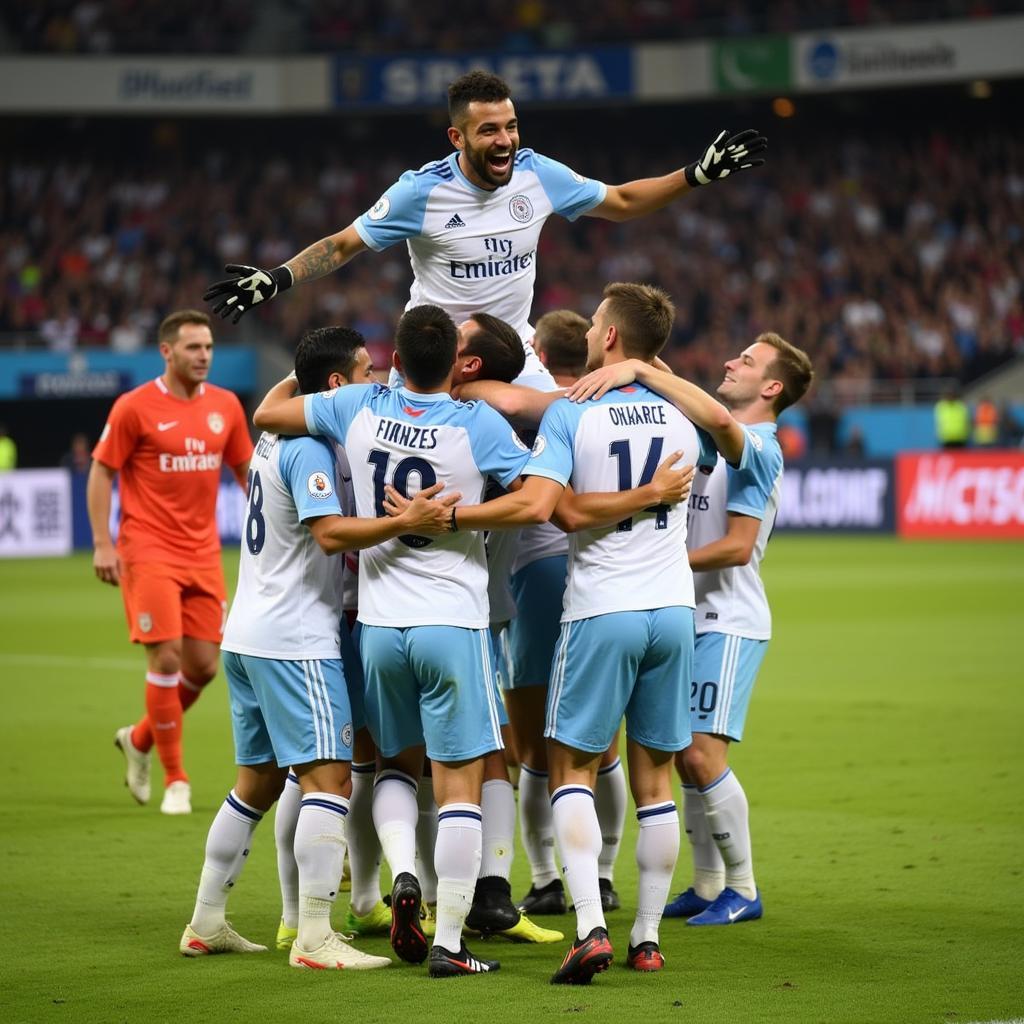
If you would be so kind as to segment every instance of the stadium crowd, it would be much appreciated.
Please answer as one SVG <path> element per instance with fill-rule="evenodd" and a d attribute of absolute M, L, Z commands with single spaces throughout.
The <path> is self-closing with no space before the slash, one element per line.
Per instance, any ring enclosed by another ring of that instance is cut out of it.
<path fill-rule="evenodd" d="M 50 0 L 29 4 L 3 0 L 0 10 L 3 28 L 18 50 L 29 52 L 88 53 L 228 53 L 266 50 L 265 37 L 300 51 L 358 50 L 362 52 L 488 50 L 523 51 L 657 39 L 731 36 L 995 15 L 1021 10 L 1021 3 L 1010 0 L 787 0 L 775 4 L 757 0 L 735 0 L 727 5 L 707 0 L 645 0 L 634 5 L 617 0 L 572 0 L 556 4 L 542 0 L 520 0 L 512 5 L 489 0 L 428 5 L 402 0 L 374 3 L 363 0 L 281 0 L 276 4 L 253 5 L 234 0 L 211 4 L 188 0 L 169 4 L 153 0 Z M 261 18 L 273 26 L 285 23 L 296 29 L 292 33 L 261 32 Z"/>
<path fill-rule="evenodd" d="M 679 312 L 668 357 L 678 372 L 708 382 L 739 339 L 775 329 L 811 353 L 824 376 L 850 384 L 923 378 L 972 379 L 1024 349 L 1024 142 L 985 134 L 958 140 L 937 133 L 912 139 L 846 139 L 840 147 L 778 149 L 761 173 L 677 204 L 650 219 L 626 225 L 582 218 L 574 226 L 554 217 L 541 239 L 535 316 L 554 308 L 594 309 L 604 280 L 647 280 L 668 290 Z M 286 158 L 232 157 L 211 150 L 202 163 L 151 158 L 125 168 L 110 159 L 61 164 L 0 161 L 0 337 L 20 342 L 35 338 L 56 351 L 94 345 L 129 351 L 151 342 L 156 323 L 171 309 L 194 306 L 225 263 L 250 261 L 272 268 L 368 208 L 404 165 L 365 148 L 340 154 L 324 145 Z M 409 267 L 404 245 L 377 258 L 356 260 L 343 271 L 255 312 L 235 336 L 262 334 L 290 343 L 307 327 L 344 321 L 361 331 L 383 360 L 390 353 L 391 331 L 408 293 Z M 587 175 L 613 183 L 687 160 L 690 151 L 646 148 L 641 143 L 629 153 L 571 144 L 549 152 Z"/>

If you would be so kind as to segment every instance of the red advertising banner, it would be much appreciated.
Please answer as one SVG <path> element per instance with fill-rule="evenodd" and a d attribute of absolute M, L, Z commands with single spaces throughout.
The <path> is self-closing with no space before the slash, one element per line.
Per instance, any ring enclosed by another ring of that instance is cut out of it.
<path fill-rule="evenodd" d="M 934 454 L 900 454 L 896 460 L 897 500 L 897 530 L 901 536 L 985 538 L 1014 537 L 1024 538 L 1024 451 L 965 451 Z"/>

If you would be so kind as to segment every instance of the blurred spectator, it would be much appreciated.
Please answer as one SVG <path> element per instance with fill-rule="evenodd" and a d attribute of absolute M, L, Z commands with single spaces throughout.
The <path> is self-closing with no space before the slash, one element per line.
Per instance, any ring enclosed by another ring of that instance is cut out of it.
<path fill-rule="evenodd" d="M 970 435 L 970 411 L 967 405 L 956 392 L 951 390 L 944 393 L 934 407 L 934 414 L 936 437 L 941 447 L 945 449 L 963 448 L 967 445 Z"/>
<path fill-rule="evenodd" d="M 860 459 L 865 457 L 866 453 L 866 447 L 863 432 L 860 426 L 855 425 L 850 428 L 848 433 L 846 442 L 843 448 L 843 453 L 851 457 Z"/>
<path fill-rule="evenodd" d="M 7 428 L 5 424 L 0 423 L 0 472 L 7 472 L 15 469 L 17 464 L 17 448 L 15 442 L 7 433 Z"/>
<path fill-rule="evenodd" d="M 975 447 L 992 447 L 997 445 L 999 440 L 999 433 L 1000 413 L 998 408 L 989 396 L 983 396 L 975 407 L 973 415 L 973 427 L 972 440 Z"/>
<path fill-rule="evenodd" d="M 777 438 L 785 461 L 799 460 L 806 456 L 808 447 L 806 434 L 800 427 L 794 424 L 784 423 L 777 428 Z"/>
<path fill-rule="evenodd" d="M 83 433 L 76 433 L 71 438 L 69 451 L 60 458 L 60 466 L 69 469 L 75 474 L 84 475 L 88 473 L 91 465 L 91 447 L 88 436 Z"/>
<path fill-rule="evenodd" d="M 1003 403 L 1000 410 L 999 443 L 1000 447 L 1013 448 L 1024 445 L 1024 433 L 1020 420 L 1009 403 Z"/>

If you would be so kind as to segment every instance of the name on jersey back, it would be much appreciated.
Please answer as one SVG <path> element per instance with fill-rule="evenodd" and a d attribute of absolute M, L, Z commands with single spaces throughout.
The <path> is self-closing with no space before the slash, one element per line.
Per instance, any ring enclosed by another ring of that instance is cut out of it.
<path fill-rule="evenodd" d="M 620 406 L 608 406 L 608 412 L 612 423 L 617 426 L 667 425 L 665 414 L 665 406 L 661 404 L 645 404 L 638 403 Z"/>
<path fill-rule="evenodd" d="M 404 447 L 425 450 L 437 448 L 437 429 L 429 427 L 420 427 L 382 417 L 377 424 L 376 436 L 378 440 Z"/>

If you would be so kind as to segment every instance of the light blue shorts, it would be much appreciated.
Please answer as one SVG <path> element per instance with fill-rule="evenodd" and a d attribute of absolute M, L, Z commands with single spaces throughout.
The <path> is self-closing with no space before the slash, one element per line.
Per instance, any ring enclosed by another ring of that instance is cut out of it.
<path fill-rule="evenodd" d="M 366 726 L 365 703 L 365 681 L 358 649 L 358 624 L 351 633 L 344 617 L 342 617 L 339 634 L 341 659 L 349 696 L 353 728 L 357 731 Z"/>
<path fill-rule="evenodd" d="M 559 638 L 567 571 L 567 555 L 555 555 L 536 560 L 526 565 L 511 577 L 511 586 L 517 609 L 517 616 L 510 621 L 508 629 L 511 653 L 509 674 L 504 683 L 505 687 L 547 686 L 550 680 L 553 656 Z"/>
<path fill-rule="evenodd" d="M 321 760 L 351 761 L 354 730 L 348 692 L 340 659 L 296 661 L 268 659 L 224 651 L 223 662 L 228 684 L 237 765 L 255 765 L 274 761 L 283 768 Z"/>
<path fill-rule="evenodd" d="M 736 741 L 741 740 L 754 683 L 769 642 L 720 633 L 709 632 L 698 635 L 696 639 L 693 680 L 690 689 L 690 722 L 692 731 L 725 736 Z"/>
<path fill-rule="evenodd" d="M 393 757 L 408 748 L 425 744 L 428 758 L 444 762 L 469 760 L 502 748 L 495 682 L 492 670 L 493 653 L 489 631 L 449 626 L 418 626 L 399 628 L 362 624 L 359 639 L 365 677 L 366 717 L 373 738 L 382 756 Z"/>
<path fill-rule="evenodd" d="M 509 664 L 509 633 L 507 624 L 496 625 L 492 624 L 490 628 L 492 660 L 491 667 L 492 677 L 494 681 L 495 695 L 500 726 L 505 727 L 509 725 L 508 715 L 503 701 L 502 690 L 508 686 Z"/>
<path fill-rule="evenodd" d="M 562 624 L 548 693 L 545 735 L 582 752 L 601 753 L 607 749 L 625 715 L 627 736 L 650 749 L 678 751 L 691 743 L 687 694 L 693 666 L 693 608 L 674 606 L 653 610 L 612 613 Z"/>

